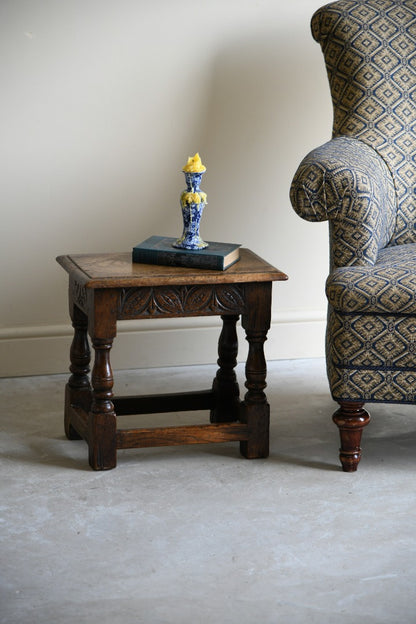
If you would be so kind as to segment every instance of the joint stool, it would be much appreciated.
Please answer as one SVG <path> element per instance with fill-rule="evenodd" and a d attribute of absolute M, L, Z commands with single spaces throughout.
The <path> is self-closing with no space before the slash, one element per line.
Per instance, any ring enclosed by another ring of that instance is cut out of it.
<path fill-rule="evenodd" d="M 286 280 L 287 276 L 247 249 L 240 249 L 240 260 L 225 271 L 218 271 L 131 263 L 131 253 L 62 255 L 56 261 L 69 273 L 69 307 L 74 333 L 70 351 L 70 376 L 65 393 L 65 432 L 68 439 L 84 439 L 88 445 L 90 466 L 95 470 L 113 469 L 116 465 L 118 449 L 233 441 L 239 441 L 241 454 L 248 458 L 265 458 L 269 451 L 269 407 L 265 393 L 267 370 L 263 347 L 270 326 L 272 282 Z M 211 390 L 161 395 L 117 397 L 113 395 L 113 378 L 110 355 L 118 321 L 134 319 L 186 317 L 220 315 L 223 323 L 218 344 L 218 369 Z M 148 414 L 202 409 L 210 410 L 210 424 L 145 428 L 117 429 L 117 415 Z M 236 325 L 240 315 L 249 346 L 245 370 L 247 393 L 241 402 L 235 371 L 238 349 Z M 90 379 L 90 354 L 88 333 L 95 353 L 94 362 Z"/>

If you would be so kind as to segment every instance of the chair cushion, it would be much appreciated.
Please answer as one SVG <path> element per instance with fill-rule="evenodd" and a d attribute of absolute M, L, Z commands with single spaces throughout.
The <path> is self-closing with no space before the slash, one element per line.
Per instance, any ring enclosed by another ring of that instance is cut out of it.
<path fill-rule="evenodd" d="M 342 267 L 334 270 L 328 278 L 326 288 L 327 297 L 330 304 L 335 310 L 345 313 L 359 313 L 390 314 L 399 315 L 416 314 L 416 243 L 383 248 L 380 252 L 375 265 Z"/>

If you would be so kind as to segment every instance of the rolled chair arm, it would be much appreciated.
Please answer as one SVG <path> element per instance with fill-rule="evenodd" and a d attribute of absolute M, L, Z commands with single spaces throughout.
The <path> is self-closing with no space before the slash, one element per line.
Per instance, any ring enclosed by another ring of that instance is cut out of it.
<path fill-rule="evenodd" d="M 392 175 L 385 162 L 375 150 L 358 139 L 350 137 L 337 137 L 309 153 L 301 163 L 295 175 L 291 186 L 290 197 L 294 210 L 303 218 L 310 221 L 330 220 L 331 234 L 331 267 L 376 263 L 379 250 L 387 245 L 393 235 L 396 215 L 396 195 Z"/>

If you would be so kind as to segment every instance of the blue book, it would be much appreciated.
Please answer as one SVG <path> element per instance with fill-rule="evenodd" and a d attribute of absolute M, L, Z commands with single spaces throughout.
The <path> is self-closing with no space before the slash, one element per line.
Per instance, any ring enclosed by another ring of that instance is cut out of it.
<path fill-rule="evenodd" d="M 216 242 L 208 242 L 208 247 L 200 250 L 193 250 L 179 249 L 172 246 L 177 238 L 158 236 L 152 236 L 141 243 L 133 247 L 132 260 L 135 263 L 139 263 L 159 265 L 218 270 L 225 270 L 240 259 L 239 249 L 241 245 L 235 244 Z"/>

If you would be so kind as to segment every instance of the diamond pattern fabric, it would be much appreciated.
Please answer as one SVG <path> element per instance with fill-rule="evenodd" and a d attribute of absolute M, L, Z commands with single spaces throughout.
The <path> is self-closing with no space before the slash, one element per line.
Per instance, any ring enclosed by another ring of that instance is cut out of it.
<path fill-rule="evenodd" d="M 325 58 L 334 109 L 333 136 L 354 136 L 376 150 L 384 160 L 392 173 L 397 193 L 397 217 L 395 231 L 391 243 L 396 244 L 415 241 L 416 145 L 415 139 L 416 111 L 416 6 L 415 0 L 381 0 L 351 1 L 347 0 L 330 4 L 315 13 L 312 19 L 312 34 L 321 45 Z"/>
<path fill-rule="evenodd" d="M 414 314 L 416 319 L 416 243 L 384 249 L 379 253 L 378 259 L 374 266 L 368 265 L 338 268 L 331 273 L 327 281 L 326 290 L 329 303 L 338 311 L 348 313 L 405 314 Z"/>
<path fill-rule="evenodd" d="M 375 264 L 380 249 L 387 245 L 393 235 L 396 217 L 396 196 L 392 177 L 386 165 L 373 149 L 358 140 L 348 137 L 338 137 L 309 153 L 300 166 L 291 190 L 291 198 L 296 211 L 305 219 L 312 221 L 330 220 L 331 234 L 331 267 L 361 264 Z"/>
<path fill-rule="evenodd" d="M 414 402 L 416 398 L 416 0 L 339 0 L 323 7 L 314 14 L 311 23 L 313 37 L 321 45 L 325 60 L 334 110 L 332 140 L 307 155 L 296 172 L 291 189 L 291 203 L 299 215 L 310 221 L 329 220 L 330 246 L 330 270 L 326 290 L 328 301 L 327 348 L 327 369 L 332 395 L 335 400 L 399 402 Z"/>

